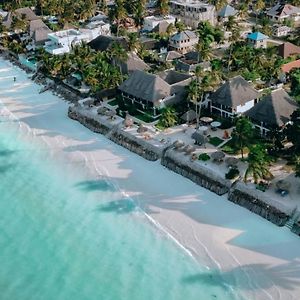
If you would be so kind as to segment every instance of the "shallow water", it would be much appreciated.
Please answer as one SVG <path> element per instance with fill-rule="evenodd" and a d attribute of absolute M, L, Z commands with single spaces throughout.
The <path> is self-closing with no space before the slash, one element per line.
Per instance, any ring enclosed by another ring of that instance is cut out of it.
<path fill-rule="evenodd" d="M 3 116 L 0 120 L 0 294 L 0 300 L 39 299 L 48 300 L 71 299 L 75 300 L 112 299 L 138 300 L 145 299 L 191 299 L 218 299 L 227 300 L 240 298 L 232 293 L 220 276 L 200 265 L 169 238 L 148 222 L 146 217 L 131 200 L 121 195 L 111 183 L 98 178 L 94 180 L 87 177 L 82 172 L 83 166 L 73 164 L 56 154 L 50 153 L 46 146 L 38 145 L 30 140 L 30 133 L 21 128 L 17 120 Z"/>

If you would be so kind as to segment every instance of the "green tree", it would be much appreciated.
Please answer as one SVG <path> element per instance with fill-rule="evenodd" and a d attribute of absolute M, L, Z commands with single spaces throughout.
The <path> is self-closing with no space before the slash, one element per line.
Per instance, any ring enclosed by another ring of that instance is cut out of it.
<path fill-rule="evenodd" d="M 241 151 L 242 158 L 244 158 L 244 148 L 249 146 L 254 136 L 254 131 L 252 123 L 246 118 L 244 117 L 240 117 L 237 121 L 234 129 L 232 133 L 232 137 L 233 141 L 238 149 Z"/>
<path fill-rule="evenodd" d="M 247 158 L 248 166 L 245 173 L 244 178 L 245 183 L 249 177 L 249 176 L 253 176 L 254 183 L 258 183 L 259 179 L 263 179 L 271 176 L 272 175 L 269 169 L 270 164 L 271 160 L 266 151 L 265 147 L 262 145 L 258 144 L 250 148 L 250 151 Z"/>
<path fill-rule="evenodd" d="M 171 107 L 167 107 L 162 110 L 162 113 L 159 120 L 159 124 L 164 127 L 166 128 L 171 127 L 177 124 L 178 120 L 177 114 L 175 109 Z"/>
<path fill-rule="evenodd" d="M 157 8 L 160 14 L 164 16 L 166 16 L 169 12 L 169 1 L 167 0 L 157 0 Z"/>

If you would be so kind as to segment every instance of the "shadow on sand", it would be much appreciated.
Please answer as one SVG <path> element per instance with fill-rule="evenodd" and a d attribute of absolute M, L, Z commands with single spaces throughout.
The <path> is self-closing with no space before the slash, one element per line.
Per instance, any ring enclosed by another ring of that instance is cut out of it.
<path fill-rule="evenodd" d="M 99 191 L 103 192 L 108 191 L 113 189 L 113 187 L 108 183 L 104 180 L 92 180 L 88 181 L 84 181 L 78 183 L 74 186 L 85 192 L 94 192 Z"/>
<path fill-rule="evenodd" d="M 98 206 L 96 210 L 97 211 L 101 212 L 110 213 L 125 214 L 130 213 L 136 210 L 136 207 L 135 202 L 129 199 L 121 199 L 123 200 L 112 201 L 107 204 L 101 205 Z"/>
<path fill-rule="evenodd" d="M 279 286 L 287 290 L 293 290 L 298 284 L 300 266 L 300 262 L 294 261 L 274 267 L 266 264 L 257 264 L 245 265 L 241 267 L 237 267 L 225 272 L 220 273 L 217 271 L 212 271 L 205 273 L 201 273 L 187 276 L 182 279 L 182 282 L 186 284 L 202 284 L 214 286 L 224 286 L 225 284 L 242 290 L 265 289 L 275 286 Z M 257 285 L 251 284 L 257 281 Z M 248 273 L 248 277 L 244 275 Z"/>

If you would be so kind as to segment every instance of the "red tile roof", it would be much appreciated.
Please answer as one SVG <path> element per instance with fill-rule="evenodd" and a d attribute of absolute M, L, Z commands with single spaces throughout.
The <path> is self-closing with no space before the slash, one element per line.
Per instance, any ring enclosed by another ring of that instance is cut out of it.
<path fill-rule="evenodd" d="M 299 54 L 300 54 L 300 47 L 297 46 L 291 43 L 287 42 L 278 46 L 278 53 L 281 57 L 286 58 L 292 55 Z"/>
<path fill-rule="evenodd" d="M 281 66 L 281 70 L 285 73 L 289 73 L 292 69 L 295 69 L 300 68 L 300 59 L 298 59 L 298 60 L 290 62 L 290 63 L 285 64 Z"/>

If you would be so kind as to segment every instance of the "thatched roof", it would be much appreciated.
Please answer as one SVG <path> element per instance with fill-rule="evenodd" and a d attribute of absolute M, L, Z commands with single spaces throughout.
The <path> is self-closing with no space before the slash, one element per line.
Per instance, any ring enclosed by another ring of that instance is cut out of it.
<path fill-rule="evenodd" d="M 49 27 L 40 19 L 36 19 L 38 20 L 34 20 L 30 21 L 29 26 L 29 32 L 30 36 L 34 39 L 35 42 L 43 42 L 47 40 L 48 40 L 48 33 L 50 33 L 53 31 L 49 29 Z"/>
<path fill-rule="evenodd" d="M 196 120 L 197 116 L 195 111 L 194 110 L 190 110 L 186 112 L 180 117 L 183 121 L 188 122 L 192 122 Z"/>
<path fill-rule="evenodd" d="M 141 71 L 137 70 L 137 71 L 133 72 L 131 76 L 119 86 L 120 91 L 124 92 L 133 96 L 150 102 L 157 103 L 157 101 L 166 97 L 170 94 L 171 89 L 170 85 L 161 78 L 159 76 Z"/>
<path fill-rule="evenodd" d="M 256 99 L 260 96 L 259 92 L 253 88 L 251 84 L 246 81 L 242 76 L 236 76 L 225 83 L 216 91 L 210 97 L 213 103 L 224 105 L 228 107 L 235 108 L 240 105 L 245 105 L 248 101 Z"/>
<path fill-rule="evenodd" d="M 197 143 L 201 145 L 207 143 L 208 139 L 207 138 L 203 133 L 203 132 L 197 130 L 197 131 L 194 132 L 191 136 L 191 138 L 195 140 Z"/>
<path fill-rule="evenodd" d="M 211 158 L 214 160 L 218 160 L 217 161 L 221 160 L 225 157 L 225 153 L 221 151 L 217 151 L 211 154 Z"/>
<path fill-rule="evenodd" d="M 249 117 L 254 120 L 260 123 L 261 122 L 271 126 L 276 126 L 280 127 L 287 123 L 290 119 L 291 114 L 298 108 L 298 104 L 286 93 L 284 89 L 280 89 L 273 91 L 268 95 L 262 98 L 262 100 L 258 102 L 255 106 L 245 113 Z"/>
<path fill-rule="evenodd" d="M 102 35 L 99 36 L 88 43 L 89 46 L 93 49 L 97 51 L 108 51 L 114 42 L 119 43 L 127 50 L 128 50 L 128 44 L 125 38 L 121 37 L 117 37 Z"/>

